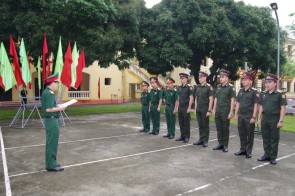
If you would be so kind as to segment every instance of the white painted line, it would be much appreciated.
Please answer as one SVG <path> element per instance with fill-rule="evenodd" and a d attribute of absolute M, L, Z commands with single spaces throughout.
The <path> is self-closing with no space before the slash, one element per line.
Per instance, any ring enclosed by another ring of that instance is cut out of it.
<path fill-rule="evenodd" d="M 1 146 L 2 158 L 3 164 L 4 176 L 5 184 L 6 192 L 6 196 L 11 196 L 11 190 L 10 181 L 9 177 L 8 172 L 7 164 L 5 151 L 3 137 L 1 127 L 0 128 L 0 138 Z"/>
<path fill-rule="evenodd" d="M 106 137 L 94 138 L 87 139 L 77 140 L 69 141 L 59 142 L 59 144 L 64 144 L 71 143 L 80 142 L 91 141 L 96 140 L 109 139 L 113 138 L 124 137 L 134 135 L 141 134 L 139 133 L 135 133 L 131 134 L 121 135 Z M 15 149 L 24 148 L 34 147 L 45 146 L 45 144 L 39 144 L 35 145 L 23 146 L 16 147 L 4 148 L 7 150 Z"/>
<path fill-rule="evenodd" d="M 180 196 L 185 195 L 198 191 L 202 189 L 204 189 L 212 185 L 213 184 L 208 184 L 192 189 L 181 194 L 176 195 L 176 196 Z"/>
<path fill-rule="evenodd" d="M 181 148 L 185 147 L 190 146 L 193 144 L 191 143 L 189 144 L 178 146 L 172 147 L 156 150 L 139 153 L 128 155 L 116 157 L 105 159 L 98 160 L 87 162 L 75 164 L 71 165 L 63 166 L 65 168 L 69 168 L 74 167 L 91 164 L 96 163 L 104 162 L 109 161 L 121 159 L 138 156 L 159 152 L 160 152 L 173 149 Z M 8 177 L 14 177 L 26 175 L 31 174 L 38 173 L 46 171 L 47 170 L 39 170 L 41 171 L 36 171 L 23 173 L 11 175 Z M 208 141 L 211 141 L 209 142 L 215 141 L 218 139 L 213 139 Z M 231 138 L 236 136 L 237 135 L 233 135 L 229 137 Z"/>
<path fill-rule="evenodd" d="M 176 196 L 180 196 L 184 195 L 198 191 L 202 189 L 204 189 L 212 185 L 213 185 L 213 183 L 209 183 L 211 184 L 208 184 L 192 189 L 181 194 L 176 195 Z M 222 178 L 217 181 L 214 182 L 216 183 L 220 182 L 225 181 L 234 177 L 236 177 L 246 173 L 250 171 L 252 171 L 250 170 L 246 170 L 241 173 L 237 173 L 233 175 L 224 177 L 225 178 Z M 291 154 L 290 154 L 277 159 L 277 161 L 278 161 L 289 158 L 290 157 L 295 155 L 295 153 Z M 252 168 L 252 170 L 263 167 L 270 164 L 269 161 L 268 163 L 264 163 L 259 165 Z"/>

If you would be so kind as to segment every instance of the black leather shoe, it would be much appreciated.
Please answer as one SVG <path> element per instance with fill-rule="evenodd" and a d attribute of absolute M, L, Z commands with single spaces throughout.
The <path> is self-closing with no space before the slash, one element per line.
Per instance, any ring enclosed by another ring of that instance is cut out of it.
<path fill-rule="evenodd" d="M 146 132 L 144 131 L 146 130 L 142 129 L 138 132 Z"/>
<path fill-rule="evenodd" d="M 181 137 L 180 137 L 175 140 L 177 141 L 181 141 L 185 139 Z"/>
<path fill-rule="evenodd" d="M 174 136 L 169 136 L 169 139 L 174 139 Z"/>
<path fill-rule="evenodd" d="M 47 171 L 52 172 L 57 172 L 64 171 L 64 168 L 60 167 L 54 167 L 56 168 L 52 168 L 50 169 L 46 168 Z"/>
<path fill-rule="evenodd" d="M 246 158 L 251 158 L 252 156 L 250 153 L 248 154 L 246 154 Z"/>
<path fill-rule="evenodd" d="M 162 136 L 165 138 L 169 138 L 170 137 L 167 133 L 167 135 Z"/>
<path fill-rule="evenodd" d="M 223 145 L 219 144 L 217 146 L 212 149 L 215 150 L 219 150 L 223 149 Z"/>
<path fill-rule="evenodd" d="M 198 141 L 193 143 L 193 145 L 202 145 L 203 143 L 203 141 L 201 140 Z"/>
<path fill-rule="evenodd" d="M 226 152 L 224 153 L 228 152 L 228 147 L 226 146 L 223 147 L 223 152 Z"/>
<path fill-rule="evenodd" d="M 208 143 L 207 142 L 203 142 L 203 145 L 201 146 L 205 147 L 203 148 L 208 147 Z"/>
<path fill-rule="evenodd" d="M 246 155 L 246 152 L 245 151 L 241 151 L 241 150 L 235 153 L 236 156 Z"/>
<path fill-rule="evenodd" d="M 158 135 L 160 133 L 155 133 L 154 131 L 153 135 Z"/>
<path fill-rule="evenodd" d="M 149 132 L 149 134 L 154 134 L 154 132 Z"/>
<path fill-rule="evenodd" d="M 257 161 L 261 161 L 259 162 L 266 161 L 270 161 L 270 158 L 264 155 L 262 157 L 257 159 Z"/>
<path fill-rule="evenodd" d="M 270 164 L 274 165 L 278 164 L 277 163 L 276 159 L 272 159 L 271 161 L 270 159 Z"/>
<path fill-rule="evenodd" d="M 184 138 L 183 141 L 183 143 L 185 143 L 189 142 L 189 139 L 188 138 Z"/>

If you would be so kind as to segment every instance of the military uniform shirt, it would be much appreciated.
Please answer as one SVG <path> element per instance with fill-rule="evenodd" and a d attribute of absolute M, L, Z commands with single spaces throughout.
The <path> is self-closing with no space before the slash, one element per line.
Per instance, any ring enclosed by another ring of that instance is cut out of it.
<path fill-rule="evenodd" d="M 151 104 L 156 105 L 158 104 L 160 99 L 162 99 L 163 95 L 163 93 L 161 89 L 159 88 L 154 88 L 156 89 L 152 89 L 150 93 L 150 98 Z"/>
<path fill-rule="evenodd" d="M 144 92 L 144 90 L 141 94 L 141 101 L 142 105 L 148 105 L 150 100 L 150 93 L 148 91 Z"/>
<path fill-rule="evenodd" d="M 175 89 L 167 89 L 165 93 L 165 100 L 167 105 L 174 105 L 176 101 L 178 98 L 178 91 Z"/>
<path fill-rule="evenodd" d="M 179 107 L 185 107 L 189 105 L 190 96 L 193 95 L 193 90 L 192 86 L 191 86 L 187 84 L 188 85 L 183 86 L 183 85 L 180 86 L 178 90 L 179 94 Z"/>
<path fill-rule="evenodd" d="M 41 98 L 42 102 L 41 100 L 42 106 L 42 113 L 44 117 L 59 116 L 59 112 L 58 111 L 56 112 L 46 112 L 46 109 L 51 108 L 57 107 L 56 106 L 55 94 L 51 91 L 51 89 L 47 87 L 43 92 Z"/>
<path fill-rule="evenodd" d="M 232 84 L 226 83 L 228 84 L 223 85 L 223 87 L 220 83 L 217 87 L 215 93 L 215 97 L 216 97 L 218 101 L 217 100 L 217 105 L 216 110 L 218 110 L 225 107 L 230 108 L 231 100 L 231 98 L 235 98 L 235 90 Z"/>
<path fill-rule="evenodd" d="M 271 94 L 267 91 L 262 93 L 261 96 L 260 104 L 262 105 L 263 109 L 263 114 L 268 115 L 280 115 L 281 107 L 281 106 L 286 105 L 287 105 L 286 96 L 284 93 L 279 92 L 276 90 L 274 90 Z"/>
<path fill-rule="evenodd" d="M 197 101 L 197 110 L 204 109 L 208 110 L 209 102 L 210 101 L 209 97 L 212 96 L 213 96 L 213 90 L 210 84 L 207 83 L 202 86 L 200 84 L 195 93 L 195 94 Z"/>
<path fill-rule="evenodd" d="M 249 89 L 245 91 L 245 89 L 244 88 L 240 89 L 240 90 L 237 97 L 237 102 L 241 103 L 240 104 L 239 110 L 239 114 L 244 115 L 246 114 L 251 115 L 253 114 L 254 106 L 255 103 L 259 103 L 259 95 L 256 89 L 255 89 L 251 87 Z"/>

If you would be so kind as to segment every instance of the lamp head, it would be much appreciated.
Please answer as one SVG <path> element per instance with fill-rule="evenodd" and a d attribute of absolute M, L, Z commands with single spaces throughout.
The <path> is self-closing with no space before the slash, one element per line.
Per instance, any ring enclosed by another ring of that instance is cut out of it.
<path fill-rule="evenodd" d="M 277 2 L 276 4 L 275 2 L 270 4 L 271 8 L 275 11 L 278 10 Z"/>

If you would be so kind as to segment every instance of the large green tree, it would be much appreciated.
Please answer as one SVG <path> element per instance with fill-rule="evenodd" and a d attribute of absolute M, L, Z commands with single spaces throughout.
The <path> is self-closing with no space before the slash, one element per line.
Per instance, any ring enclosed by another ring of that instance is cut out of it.
<path fill-rule="evenodd" d="M 111 63 L 115 63 L 121 68 L 128 65 L 122 63 L 124 59 L 134 56 L 133 48 L 139 40 L 138 28 L 141 11 L 144 7 L 144 0 L 61 0 L 43 0 L 39 1 L 33 0 L 3 0 L 0 4 L 0 40 L 5 41 L 8 47 L 9 35 L 12 34 L 15 38 L 24 37 L 29 54 L 35 57 L 42 53 L 43 33 L 46 31 L 49 51 L 55 54 L 57 49 L 59 36 L 62 36 L 63 48 L 65 52 L 68 40 L 72 42 L 77 41 L 79 48 L 85 48 L 86 61 L 89 64 L 98 59 L 101 66 L 106 67 Z"/>
<path fill-rule="evenodd" d="M 210 57 L 213 61 L 213 65 L 210 69 L 212 74 L 209 77 L 209 83 L 216 83 L 216 73 L 222 68 L 227 68 L 232 72 L 231 79 L 237 79 L 236 71 L 245 62 L 249 62 L 250 67 L 255 71 L 261 69 L 264 71 L 273 71 L 276 65 L 276 25 L 275 21 L 271 16 L 271 10 L 267 8 L 260 8 L 246 5 L 242 2 L 235 2 L 231 0 L 189 0 L 185 1 L 171 0 L 163 0 L 160 4 L 145 12 L 143 16 L 143 21 L 141 30 L 142 42 L 137 50 L 139 59 L 142 67 L 146 68 L 150 72 L 156 74 L 165 74 L 176 66 L 189 67 L 197 82 L 197 73 L 206 57 Z"/>

